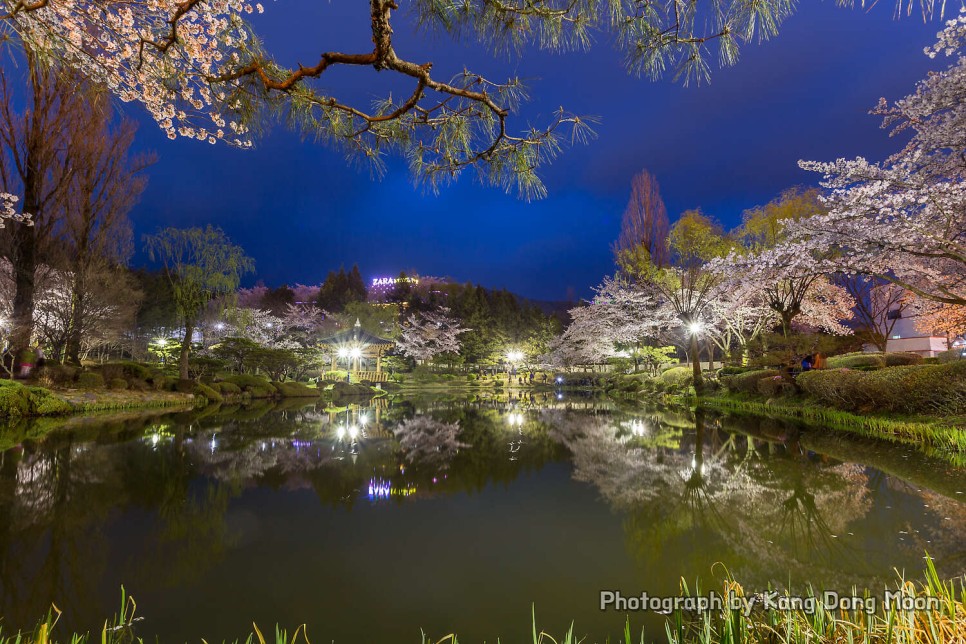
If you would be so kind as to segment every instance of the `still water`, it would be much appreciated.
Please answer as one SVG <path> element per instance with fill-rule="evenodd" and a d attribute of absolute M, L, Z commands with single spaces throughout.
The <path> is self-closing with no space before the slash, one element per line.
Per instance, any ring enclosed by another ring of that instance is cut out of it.
<path fill-rule="evenodd" d="M 382 400 L 348 408 L 237 407 L 96 421 L 34 441 L 29 425 L 0 430 L 0 607 L 4 631 L 32 625 L 53 601 L 64 613 L 60 627 L 95 631 L 117 608 L 122 583 L 138 602 L 138 636 L 167 642 L 230 641 L 259 626 L 306 624 L 311 642 L 420 642 L 420 629 L 437 638 L 456 630 L 464 642 L 522 641 L 529 630 L 532 604 L 541 627 L 559 635 L 576 619 L 576 632 L 596 642 L 623 629 L 624 613 L 598 611 L 599 592 L 610 588 L 634 595 L 676 593 L 682 578 L 719 591 L 724 567 L 750 590 L 810 583 L 840 590 L 893 584 L 896 568 L 917 576 L 927 550 L 945 577 L 966 572 L 966 472 L 911 450 L 849 440 L 818 430 L 803 431 L 771 421 L 662 410 L 620 409 L 600 401 L 551 397 L 532 400 Z M 657 637 L 664 631 L 661 615 L 631 614 L 631 624 Z"/>

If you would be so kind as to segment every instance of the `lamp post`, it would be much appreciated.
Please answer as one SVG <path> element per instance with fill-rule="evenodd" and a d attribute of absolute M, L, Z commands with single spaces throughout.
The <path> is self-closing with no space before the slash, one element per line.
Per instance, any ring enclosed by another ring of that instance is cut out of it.
<path fill-rule="evenodd" d="M 522 352 L 518 350 L 511 350 L 507 352 L 506 357 L 508 363 L 512 368 L 515 373 L 516 370 L 516 364 L 522 360 L 524 356 Z"/>

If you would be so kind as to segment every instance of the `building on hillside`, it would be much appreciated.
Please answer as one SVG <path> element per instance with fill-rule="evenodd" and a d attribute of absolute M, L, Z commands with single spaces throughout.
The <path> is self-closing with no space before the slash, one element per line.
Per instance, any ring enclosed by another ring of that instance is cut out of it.
<path fill-rule="evenodd" d="M 343 367 L 349 374 L 350 380 L 354 382 L 366 381 L 377 382 L 387 382 L 387 375 L 382 370 L 382 356 L 395 345 L 393 340 L 376 336 L 362 329 L 361 324 L 358 318 L 354 326 L 327 338 L 321 339 L 321 343 L 332 349 L 332 358 L 331 369 L 334 371 Z"/>
<path fill-rule="evenodd" d="M 387 302 L 400 287 L 409 289 L 424 299 L 428 299 L 433 294 L 442 294 L 441 287 L 451 283 L 450 279 L 429 276 L 425 277 L 416 275 L 410 276 L 401 275 L 397 277 L 373 277 L 368 285 L 368 302 L 378 304 Z"/>

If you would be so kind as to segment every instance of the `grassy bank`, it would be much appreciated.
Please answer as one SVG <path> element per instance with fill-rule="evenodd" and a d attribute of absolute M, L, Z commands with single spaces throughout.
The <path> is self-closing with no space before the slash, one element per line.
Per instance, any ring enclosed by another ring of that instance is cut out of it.
<path fill-rule="evenodd" d="M 824 593 L 816 589 L 793 599 L 793 606 L 764 605 L 760 592 L 748 592 L 731 577 L 725 580 L 717 596 L 734 599 L 735 604 L 723 600 L 722 607 L 695 612 L 675 611 L 667 617 L 664 632 L 632 634 L 629 622 L 625 619 L 622 636 L 617 640 L 604 640 L 633 644 L 662 641 L 672 644 L 860 644 L 961 644 L 966 638 L 966 576 L 950 581 L 941 581 L 928 557 L 923 579 L 915 583 L 900 577 L 893 589 L 883 589 L 881 593 L 866 591 L 852 592 L 860 601 L 857 607 L 826 604 Z M 120 609 L 93 638 L 90 633 L 59 635 L 56 627 L 61 612 L 54 606 L 31 632 L 7 632 L 0 626 L 0 644 L 91 644 L 96 638 L 103 644 L 143 644 L 143 639 L 137 636 L 137 605 L 122 589 Z M 243 641 L 247 644 L 309 644 L 306 626 L 300 626 L 291 633 L 278 627 L 266 634 L 253 624 L 253 631 Z M 529 640 L 534 644 L 591 644 L 592 640 L 580 635 L 574 623 L 559 637 L 538 629 L 534 609 Z M 457 633 L 434 638 L 423 633 L 420 644 L 460 644 Z M 911 609 L 896 603 L 919 601 L 921 608 Z M 693 596 L 682 579 L 680 597 Z M 894 592 L 892 605 L 885 607 L 885 591 Z M 359 632 L 358 641 L 369 641 L 364 632 Z M 790 598 L 787 593 L 777 593 L 773 601 L 778 597 Z"/>
<path fill-rule="evenodd" d="M 930 450 L 966 457 L 966 418 L 938 418 L 926 416 L 910 416 L 859 414 L 831 408 L 806 399 L 789 397 L 766 399 L 750 395 L 719 392 L 698 398 L 698 404 L 709 409 L 738 413 L 761 415 L 781 419 L 801 421 L 856 435 L 916 446 Z"/>

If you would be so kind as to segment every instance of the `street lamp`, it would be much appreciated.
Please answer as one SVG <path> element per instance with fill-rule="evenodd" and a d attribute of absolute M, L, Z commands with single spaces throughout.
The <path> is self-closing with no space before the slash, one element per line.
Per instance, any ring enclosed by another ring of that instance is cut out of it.
<path fill-rule="evenodd" d="M 693 322 L 688 326 L 689 331 L 692 335 L 696 335 L 700 334 L 703 329 L 702 323 L 698 321 Z"/>

